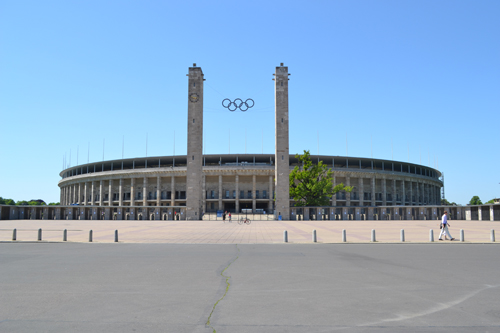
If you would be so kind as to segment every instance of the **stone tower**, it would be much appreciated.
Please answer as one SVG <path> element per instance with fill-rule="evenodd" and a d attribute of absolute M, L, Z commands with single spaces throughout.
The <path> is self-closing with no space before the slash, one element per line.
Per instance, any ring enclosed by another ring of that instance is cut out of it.
<path fill-rule="evenodd" d="M 188 103 L 187 156 L 186 195 L 187 199 L 186 206 L 186 220 L 200 220 L 202 211 L 202 161 L 203 129 L 203 86 L 204 76 L 201 69 L 194 64 L 189 69 L 189 74 Z"/>
<path fill-rule="evenodd" d="M 289 198 L 289 117 L 288 94 L 288 68 L 281 63 L 280 67 L 276 67 L 275 79 L 275 207 L 277 215 L 281 214 L 283 220 L 289 220 L 290 203 Z"/>

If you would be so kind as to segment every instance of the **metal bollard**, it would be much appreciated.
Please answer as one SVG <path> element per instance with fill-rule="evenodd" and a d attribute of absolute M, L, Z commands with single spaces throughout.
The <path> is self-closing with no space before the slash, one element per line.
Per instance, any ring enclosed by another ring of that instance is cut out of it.
<path fill-rule="evenodd" d="M 464 242 L 464 230 L 462 229 L 460 229 L 460 242 Z"/>
<path fill-rule="evenodd" d="M 93 240 L 93 232 L 91 229 L 89 232 L 89 242 L 92 242 Z"/>
<path fill-rule="evenodd" d="M 400 234 L 400 238 L 401 242 L 405 242 L 405 236 L 404 229 L 401 229 Z"/>
<path fill-rule="evenodd" d="M 283 236 L 283 240 L 285 243 L 288 242 L 288 235 L 286 230 L 285 229 Z"/>
<path fill-rule="evenodd" d="M 429 236 L 429 240 L 430 242 L 434 242 L 434 236 L 433 231 L 434 230 L 430 229 Z"/>
<path fill-rule="evenodd" d="M 115 230 L 115 240 L 113 241 L 118 242 L 118 230 Z"/>
<path fill-rule="evenodd" d="M 371 242 L 376 242 L 375 229 L 372 229 L 371 234 Z"/>
<path fill-rule="evenodd" d="M 40 229 L 42 228 L 38 229 L 38 241 L 41 241 L 42 239 L 42 229 Z"/>
<path fill-rule="evenodd" d="M 342 231 L 342 242 L 346 242 L 346 231 L 344 228 Z"/>
<path fill-rule="evenodd" d="M 495 230 L 493 229 L 491 229 L 490 238 L 491 242 L 495 242 Z"/>
<path fill-rule="evenodd" d="M 63 234 L 63 241 L 67 241 L 67 229 L 64 229 Z"/>
<path fill-rule="evenodd" d="M 312 235 L 312 240 L 313 242 L 317 242 L 317 239 L 316 230 L 313 230 Z"/>
<path fill-rule="evenodd" d="M 17 240 L 17 231 L 18 230 L 14 229 L 13 230 L 12 240 L 15 241 Z"/>

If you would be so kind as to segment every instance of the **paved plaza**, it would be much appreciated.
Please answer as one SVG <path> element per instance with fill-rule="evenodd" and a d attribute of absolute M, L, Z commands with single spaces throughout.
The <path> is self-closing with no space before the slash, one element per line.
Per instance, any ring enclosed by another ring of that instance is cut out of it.
<path fill-rule="evenodd" d="M 187 333 L 292 332 L 499 332 L 500 266 L 498 262 L 499 247 L 489 244 L 436 246 L 427 244 L 224 244 L 153 244 L 55 243 L 0 243 L 0 258 L 0 332 L 166 332 Z"/>
<path fill-rule="evenodd" d="M 118 230 L 119 242 L 126 243 L 160 243 L 183 244 L 268 244 L 283 243 L 283 232 L 287 230 L 289 243 L 312 243 L 312 232 L 316 229 L 317 243 L 342 243 L 342 230 L 346 229 L 347 243 L 366 243 L 371 241 L 371 230 L 376 230 L 376 243 L 387 243 L 400 242 L 400 230 L 404 229 L 406 243 L 429 242 L 429 231 L 433 228 L 435 242 L 438 242 L 439 228 L 439 221 L 412 220 L 398 221 L 275 221 L 254 221 L 249 225 L 240 225 L 236 222 L 210 221 L 126 221 L 30 220 L 2 220 L 0 224 L 0 241 L 11 241 L 14 227 L 17 231 L 17 241 L 37 241 L 38 229 L 42 228 L 42 241 L 58 242 L 63 240 L 63 230 L 67 229 L 67 242 L 89 242 L 89 230 L 93 230 L 93 243 L 107 243 L 114 242 L 115 230 Z M 460 240 L 460 229 L 464 229 L 464 243 L 490 243 L 490 234 L 492 229 L 500 229 L 500 222 L 455 220 L 450 222 L 450 233 L 455 239 L 454 243 Z"/>

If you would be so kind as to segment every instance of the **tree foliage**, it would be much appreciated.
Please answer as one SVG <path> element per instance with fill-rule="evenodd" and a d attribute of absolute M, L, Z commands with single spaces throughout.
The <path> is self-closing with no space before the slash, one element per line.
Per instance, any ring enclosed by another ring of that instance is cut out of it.
<path fill-rule="evenodd" d="M 0 204 L 7 205 L 15 205 L 15 201 L 14 200 L 0 197 Z"/>
<path fill-rule="evenodd" d="M 21 200 L 17 202 L 12 199 L 8 199 L 0 197 L 0 204 L 7 205 L 46 205 L 46 204 L 43 200 L 39 199 L 35 200 L 36 199 L 29 200 L 31 201 Z"/>
<path fill-rule="evenodd" d="M 470 201 L 469 204 L 472 205 L 481 205 L 483 204 L 478 196 L 473 196 Z"/>
<path fill-rule="evenodd" d="M 451 202 L 451 203 L 446 199 L 441 199 L 441 205 L 450 206 L 455 206 L 458 205 L 454 202 Z"/>
<path fill-rule="evenodd" d="M 487 204 L 494 204 L 494 199 L 492 199 L 486 202 L 484 203 Z"/>
<path fill-rule="evenodd" d="M 296 159 L 297 157 L 303 166 L 296 166 L 291 172 L 289 176 L 290 194 L 296 202 L 295 206 L 327 206 L 331 197 L 337 192 L 341 191 L 352 192 L 352 187 L 348 187 L 341 184 L 333 186 L 333 171 L 329 168 L 321 161 L 317 164 L 313 164 L 310 158 L 310 152 L 305 149 L 303 155 L 296 154 Z"/>

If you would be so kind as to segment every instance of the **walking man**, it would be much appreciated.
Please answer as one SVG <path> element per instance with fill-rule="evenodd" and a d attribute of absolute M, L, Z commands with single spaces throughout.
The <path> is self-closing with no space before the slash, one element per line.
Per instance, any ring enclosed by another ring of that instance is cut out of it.
<path fill-rule="evenodd" d="M 448 226 L 451 226 L 448 223 L 448 218 L 447 211 L 444 211 L 444 213 L 442 217 L 441 227 L 441 231 L 439 236 L 439 240 L 441 241 L 443 240 L 442 237 L 444 235 L 446 241 L 447 239 L 447 235 L 450 239 L 450 241 L 453 241 L 454 239 L 450 234 L 448 228 Z"/>

